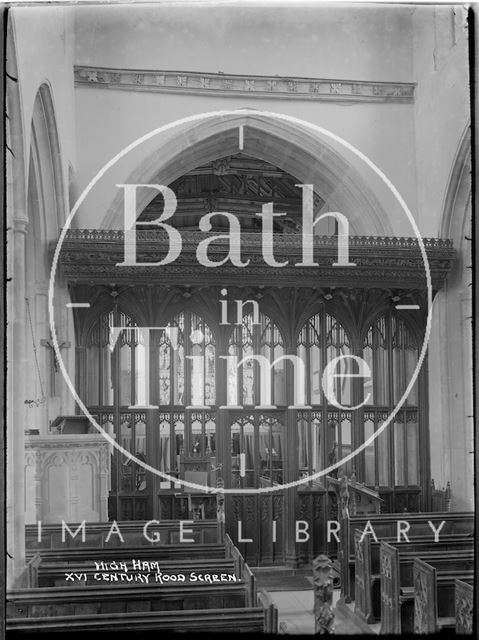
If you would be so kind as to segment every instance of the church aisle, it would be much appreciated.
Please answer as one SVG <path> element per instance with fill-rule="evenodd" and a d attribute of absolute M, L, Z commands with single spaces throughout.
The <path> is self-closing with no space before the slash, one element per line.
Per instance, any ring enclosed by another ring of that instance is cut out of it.
<path fill-rule="evenodd" d="M 304 576 L 311 584 L 311 590 L 291 591 L 278 590 L 273 586 L 266 589 L 273 602 L 278 608 L 278 615 L 279 633 L 291 635 L 314 635 L 314 627 L 312 578 Z M 335 617 L 335 635 L 363 635 L 366 631 L 355 624 L 356 623 L 335 606 L 340 596 L 340 589 L 334 589 L 333 602 Z M 371 625 L 371 634 L 375 635 L 375 629 L 380 625 Z M 277 588 L 281 587 L 280 583 L 284 581 L 284 577 L 279 577 Z"/>

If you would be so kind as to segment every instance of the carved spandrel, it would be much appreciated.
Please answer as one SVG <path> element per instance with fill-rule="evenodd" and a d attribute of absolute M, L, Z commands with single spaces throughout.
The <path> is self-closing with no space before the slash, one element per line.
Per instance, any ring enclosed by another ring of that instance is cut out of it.
<path fill-rule="evenodd" d="M 331 520 L 337 520 L 338 518 L 338 502 L 336 493 L 330 493 L 329 496 L 329 508 L 328 519 Z"/>
<path fill-rule="evenodd" d="M 321 496 L 314 496 L 313 499 L 313 519 L 316 520 L 320 519 L 322 514 L 323 508 L 323 497 Z"/>
<path fill-rule="evenodd" d="M 255 520 L 255 498 L 252 496 L 245 497 L 246 520 L 247 522 L 251 522 Z"/>
<path fill-rule="evenodd" d="M 270 515 L 270 498 L 269 496 L 267 497 L 262 497 L 261 500 L 261 519 L 263 522 L 269 519 Z"/>
<path fill-rule="evenodd" d="M 168 499 L 164 498 L 160 500 L 160 518 L 163 520 L 171 519 L 172 517 L 171 499 Z"/>
<path fill-rule="evenodd" d="M 241 512 L 242 502 L 240 497 L 238 496 L 234 496 L 233 499 L 233 511 L 236 522 L 237 521 L 241 520 Z"/>
<path fill-rule="evenodd" d="M 457 579 L 455 586 L 455 605 L 456 627 L 456 633 L 461 634 L 473 634 L 473 587 Z"/>
<path fill-rule="evenodd" d="M 308 520 L 311 514 L 310 496 L 306 495 L 300 495 L 299 502 L 299 514 L 301 519 Z"/>
<path fill-rule="evenodd" d="M 356 537 L 355 540 L 355 555 L 357 559 L 360 563 L 364 563 L 363 542 L 360 541 L 360 538 Z"/>
<path fill-rule="evenodd" d="M 384 575 L 384 577 L 390 579 L 392 576 L 392 567 L 391 558 L 389 554 L 381 552 L 380 559 L 381 575 Z"/>
<path fill-rule="evenodd" d="M 422 573 L 418 572 L 414 577 L 414 591 L 415 595 L 414 604 L 414 633 L 421 634 L 427 632 L 428 610 L 429 607 L 427 589 L 427 585 L 425 577 Z"/>
<path fill-rule="evenodd" d="M 283 500 L 282 496 L 277 495 L 273 495 L 273 520 L 277 520 L 282 516 L 283 506 Z"/>

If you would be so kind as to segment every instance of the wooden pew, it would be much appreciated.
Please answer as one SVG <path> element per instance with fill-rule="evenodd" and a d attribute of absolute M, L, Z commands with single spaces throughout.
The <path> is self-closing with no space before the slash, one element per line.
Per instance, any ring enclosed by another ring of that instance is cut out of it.
<path fill-rule="evenodd" d="M 265 633 L 278 633 L 278 611 L 277 607 L 273 602 L 270 595 L 265 589 L 261 589 L 258 593 L 258 603 L 262 606 L 265 611 Z"/>
<path fill-rule="evenodd" d="M 379 582 L 380 578 L 380 542 L 375 542 L 371 534 L 363 535 L 363 531 L 355 530 L 354 534 L 355 546 L 355 614 L 369 624 L 374 623 L 380 616 Z M 398 543 L 396 538 L 387 538 L 383 540 L 398 548 L 402 552 L 411 551 L 417 551 L 418 555 L 425 552 L 434 551 L 440 552 L 451 551 L 460 551 L 467 548 L 472 548 L 472 537 L 460 535 L 452 535 L 440 536 L 438 543 L 431 541 L 431 536 L 421 536 L 409 542 L 402 540 Z"/>
<path fill-rule="evenodd" d="M 38 525 L 25 525 L 25 542 L 26 550 L 57 549 L 90 547 L 94 548 L 131 547 L 147 547 L 179 543 L 179 520 L 163 520 L 155 524 L 150 525 L 147 530 L 151 538 L 156 531 L 160 534 L 160 542 L 149 542 L 143 532 L 145 522 L 127 521 L 118 521 L 117 525 L 125 542 L 122 542 L 116 533 L 112 533 L 108 542 L 106 540 L 112 526 L 113 522 L 85 523 L 85 541 L 83 544 L 80 531 L 73 539 L 67 530 L 64 543 L 62 539 L 62 524 L 41 524 L 41 541 L 38 540 Z M 192 529 L 193 533 L 185 537 L 192 537 L 197 544 L 217 543 L 217 519 L 189 522 L 184 525 L 184 529 Z M 73 524 L 67 523 L 72 532 L 76 531 L 80 523 Z"/>
<path fill-rule="evenodd" d="M 150 562 L 155 561 L 160 563 L 163 571 L 172 571 L 190 567 L 199 571 L 219 570 L 226 571 L 234 571 L 240 580 L 246 575 L 252 583 L 255 579 L 240 553 L 229 536 L 225 535 L 224 544 L 190 545 L 186 544 L 159 546 L 152 549 L 143 547 L 131 549 L 118 548 L 98 550 L 90 550 L 68 549 L 62 551 L 50 550 L 36 552 L 29 564 L 35 564 L 31 574 L 36 576 L 38 580 L 30 582 L 30 586 L 52 586 L 60 582 L 59 587 L 64 580 L 66 571 L 91 575 L 98 570 L 94 564 L 104 562 L 108 567 L 113 562 L 127 562 L 133 560 Z"/>
<path fill-rule="evenodd" d="M 243 581 L 217 584 L 193 583 L 167 584 L 154 583 L 144 585 L 137 583 L 127 584 L 114 582 L 106 583 L 107 589 L 103 586 L 81 587 L 61 587 L 13 590 L 7 593 L 7 618 L 22 618 L 103 614 L 117 614 L 130 612 L 219 608 L 248 607 L 253 606 L 247 586 Z"/>
<path fill-rule="evenodd" d="M 102 573 L 100 562 L 95 567 L 95 563 L 71 564 L 65 565 L 60 563 L 48 564 L 40 563 L 37 569 L 37 587 L 72 586 L 78 583 L 66 579 L 67 574 L 76 574 L 84 576 L 81 583 L 87 586 L 100 584 L 95 580 L 95 574 Z M 158 561 L 159 569 L 162 574 L 185 574 L 187 580 L 191 571 L 201 575 L 226 573 L 233 574 L 241 580 L 239 563 L 233 559 L 220 559 L 192 560 L 177 561 Z M 155 561 L 154 554 L 149 559 L 150 563 Z M 131 572 L 131 563 L 128 563 L 129 568 Z"/>
<path fill-rule="evenodd" d="M 50 563 L 58 563 L 71 564 L 90 563 L 104 561 L 136 559 L 143 560 L 148 560 L 153 557 L 158 560 L 188 560 L 199 556 L 205 559 L 216 559 L 228 557 L 228 548 L 223 544 L 200 544 L 178 543 L 180 544 L 134 547 L 126 546 L 100 549 L 87 547 L 46 550 L 30 550 L 26 558 L 30 558 L 39 553 L 43 561 Z"/>
<path fill-rule="evenodd" d="M 270 629 L 268 625 L 271 618 L 269 612 L 261 607 L 252 608 L 232 608 L 201 610 L 129 612 L 115 617 L 111 613 L 88 615 L 45 617 L 19 618 L 7 620 L 7 630 L 10 639 L 12 633 L 41 633 L 64 632 L 67 628 L 69 634 L 82 633 L 89 631 L 112 632 L 124 631 L 143 632 L 150 631 L 201 632 L 210 633 L 215 632 L 230 633 L 239 631 L 249 633 L 277 633 L 277 629 Z"/>
<path fill-rule="evenodd" d="M 62 631 L 67 627 L 69 632 L 94 630 L 109 631 L 116 627 L 109 624 L 118 617 L 121 629 L 144 630 L 171 629 L 177 631 L 203 630 L 208 631 L 244 631 L 277 633 L 278 619 L 277 609 L 265 593 L 258 599 L 256 578 L 227 534 L 223 544 L 191 544 L 161 545 L 137 548 L 115 547 L 108 549 L 63 548 L 42 550 L 31 556 L 32 574 L 41 574 L 41 555 L 51 562 L 44 567 L 54 572 L 81 568 L 85 574 L 85 565 L 91 564 L 94 556 L 97 562 L 125 561 L 130 560 L 158 561 L 158 555 L 163 557 L 162 569 L 168 564 L 177 574 L 180 564 L 199 575 L 205 568 L 228 569 L 233 568 L 237 581 L 216 583 L 198 582 L 133 584 L 107 581 L 104 586 L 93 585 L 89 588 L 75 586 L 13 590 L 8 593 L 8 632 Z"/>
<path fill-rule="evenodd" d="M 458 582 L 466 588 L 470 587 L 472 592 L 473 570 L 465 565 L 454 564 L 446 559 L 442 562 L 433 565 L 421 559 L 416 558 L 413 565 L 414 587 L 414 633 L 421 634 L 434 634 L 445 628 L 456 629 L 456 602 L 457 590 L 462 588 L 457 586 Z M 472 612 L 471 614 L 471 628 L 472 626 Z"/>
<path fill-rule="evenodd" d="M 98 589 L 101 589 L 101 605 L 113 602 L 115 608 L 126 606 L 130 608 L 134 606 L 130 601 L 143 601 L 142 607 L 157 609 L 164 608 L 159 603 L 166 597 L 168 601 L 168 609 L 200 608 L 205 607 L 256 607 L 258 602 L 256 578 L 227 534 L 221 549 L 222 557 L 215 560 L 202 558 L 203 545 L 194 545 L 196 557 L 193 553 L 191 558 L 183 562 L 178 560 L 165 561 L 160 570 L 166 568 L 167 561 L 173 574 L 180 574 L 180 564 L 184 570 L 185 580 L 189 577 L 189 581 L 173 584 L 169 582 L 157 584 L 155 575 L 151 575 L 152 582 L 147 585 L 135 584 L 133 592 L 128 592 L 128 583 L 111 581 L 99 582 L 93 581 L 91 588 L 79 587 L 72 581 L 71 586 L 44 589 L 40 588 L 12 591 L 8 595 L 10 605 L 20 602 L 20 609 L 24 609 L 29 603 L 39 607 L 54 598 L 55 606 L 66 605 L 67 611 L 55 610 L 56 615 L 74 613 L 75 609 L 71 609 L 72 604 L 78 597 L 83 607 L 93 602 L 94 610 L 101 613 L 97 608 Z M 236 582 L 223 582 L 219 584 L 209 584 L 205 582 L 191 582 L 191 571 L 198 577 L 207 573 L 234 577 Z M 218 589 L 228 591 L 221 597 L 233 594 L 236 598 L 238 589 L 242 598 L 233 602 L 212 598 Z M 75 565 L 60 563 L 61 556 L 57 565 L 49 565 L 53 573 L 60 571 L 64 574 L 65 568 L 72 574 Z M 107 574 L 124 572 L 120 566 L 115 570 L 105 570 Z M 77 565 L 80 569 L 79 573 L 88 574 L 84 565 Z M 274 614 L 270 609 L 269 626 L 274 622 Z M 156 561 L 150 549 L 148 562 Z M 36 563 L 36 571 L 41 576 L 41 564 Z M 63 553 L 78 556 L 77 552 L 68 550 Z M 192 598 L 195 604 L 184 606 Z M 171 602 L 175 596 L 177 601 L 176 606 Z M 30 615 L 36 615 L 35 611 L 30 611 Z M 89 575 L 94 578 L 94 572 Z M 154 602 L 149 602 L 154 596 Z M 155 589 L 156 584 L 160 589 Z"/>
<path fill-rule="evenodd" d="M 277 633 L 278 617 L 277 609 L 270 599 L 258 598 L 255 578 L 244 560 L 241 569 L 244 580 L 217 584 L 197 583 L 132 585 L 114 582 L 105 583 L 108 588 L 94 586 L 89 589 L 68 587 L 14 590 L 8 593 L 8 630 L 20 632 L 40 630 L 45 631 L 60 631 L 62 625 L 67 623 L 69 629 L 87 630 L 92 629 L 109 630 L 108 625 L 102 623 L 102 617 L 120 613 L 123 620 L 135 630 L 154 629 L 194 630 L 193 622 L 183 625 L 180 614 L 188 613 L 191 608 L 199 615 L 198 630 L 234 630 Z M 224 620 L 224 626 L 214 624 L 208 627 L 210 619 L 209 612 L 199 610 L 223 607 L 216 619 Z M 146 612 L 149 622 L 145 627 L 137 612 Z M 168 616 L 162 615 L 164 609 L 169 610 Z M 232 607 L 238 612 L 233 616 Z M 263 608 L 259 609 L 258 604 L 262 604 Z M 187 621 L 193 620 L 187 616 Z"/>
<path fill-rule="evenodd" d="M 456 634 L 473 634 L 473 585 L 457 579 L 455 581 L 455 628 Z"/>
<path fill-rule="evenodd" d="M 342 517 L 340 519 L 340 542 L 338 554 L 341 585 L 341 597 L 346 603 L 354 600 L 354 589 L 355 581 L 354 576 L 355 564 L 354 529 L 364 530 L 369 521 L 379 539 L 396 537 L 397 533 L 398 521 L 406 521 L 411 525 L 408 535 L 410 539 L 420 536 L 430 535 L 432 540 L 434 540 L 432 528 L 427 524 L 429 520 L 437 527 L 441 522 L 446 521 L 440 533 L 440 537 L 445 535 L 460 534 L 473 536 L 474 528 L 474 512 L 427 512 L 421 513 L 366 514 Z M 344 551 L 349 548 L 349 554 Z"/>
<path fill-rule="evenodd" d="M 420 552 L 416 551 L 408 551 L 402 552 L 399 548 L 381 540 L 380 547 L 380 569 L 381 573 L 380 584 L 381 620 L 381 633 L 397 633 L 412 631 L 413 623 L 414 590 L 413 571 L 414 561 L 419 557 L 429 563 L 442 569 L 447 566 L 450 570 L 458 572 L 468 571 L 473 568 L 474 554 L 472 549 L 445 552 L 429 551 Z"/>

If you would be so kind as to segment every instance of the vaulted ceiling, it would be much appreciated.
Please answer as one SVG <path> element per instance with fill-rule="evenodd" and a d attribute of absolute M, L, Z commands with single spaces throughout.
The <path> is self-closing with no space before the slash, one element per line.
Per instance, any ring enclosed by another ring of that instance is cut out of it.
<path fill-rule="evenodd" d="M 243 231 L 261 230 L 261 218 L 254 214 L 261 213 L 263 204 L 274 202 L 273 212 L 287 214 L 274 219 L 274 231 L 280 233 L 294 233 L 301 230 L 302 205 L 302 190 L 296 186 L 300 181 L 284 171 L 271 164 L 242 153 L 216 159 L 189 172 L 176 180 L 169 185 L 177 197 L 177 208 L 173 219 L 167 222 L 179 228 L 197 230 L 199 220 L 203 215 L 213 212 L 226 212 L 234 214 L 240 222 Z M 160 193 L 144 210 L 139 218 L 139 222 L 157 219 L 163 210 L 163 198 Z M 211 221 L 213 229 L 217 230 L 230 228 L 225 216 L 215 216 Z M 315 196 L 314 208 L 317 212 L 324 203 L 319 196 Z"/>

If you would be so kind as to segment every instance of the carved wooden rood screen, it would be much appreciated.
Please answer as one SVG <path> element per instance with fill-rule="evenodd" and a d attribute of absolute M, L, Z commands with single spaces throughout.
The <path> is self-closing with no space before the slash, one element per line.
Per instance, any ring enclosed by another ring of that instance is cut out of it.
<path fill-rule="evenodd" d="M 289 258 L 291 264 L 278 270 L 263 263 L 258 233 L 242 233 L 240 254 L 251 263 L 241 270 L 229 264 L 213 269 L 200 266 L 193 257 L 201 233 L 183 229 L 183 252 L 172 265 L 117 268 L 123 257 L 123 232 L 102 230 L 69 230 L 60 253 L 60 270 L 68 282 L 72 303 L 89 302 L 91 307 L 73 309 L 76 332 L 76 378 L 78 394 L 102 427 L 139 460 L 175 478 L 239 491 L 225 495 L 225 528 L 249 564 L 304 563 L 326 550 L 326 520 L 338 520 L 337 494 L 324 477 L 311 481 L 310 476 L 343 458 L 377 431 L 404 392 L 414 370 L 423 341 L 427 309 L 424 267 L 415 238 L 350 237 L 350 260 L 356 263 L 355 269 L 332 266 L 338 251 L 336 237 L 315 237 L 316 268 L 293 266 L 301 260 L 301 236 L 294 233 L 275 233 L 275 256 L 278 261 Z M 342 468 L 349 477 L 353 471 L 365 487 L 379 492 L 383 512 L 427 510 L 431 508 L 427 390 L 427 363 L 423 365 L 414 387 L 389 428 Z M 217 497 L 200 489 L 189 490 L 149 472 L 112 447 L 112 471 L 108 517 L 123 520 L 216 518 Z M 372 377 L 340 377 L 333 391 L 341 409 L 329 402 L 320 383 L 325 366 L 339 355 L 356 355 L 367 361 Z M 434 293 L 442 287 L 455 255 L 449 240 L 424 239 Z M 284 359 L 271 368 L 265 405 L 257 355 L 270 364 L 282 356 L 297 356 L 305 363 L 304 401 L 300 407 L 295 404 L 294 364 Z M 166 240 L 155 231 L 137 231 L 137 262 L 153 262 L 166 253 Z M 258 494 L 244 490 L 277 486 L 303 479 L 302 485 Z M 211 252 L 224 257 L 228 247 L 218 239 Z M 306 521 L 309 537 L 297 535 L 297 521 Z M 111 349 L 111 326 L 123 327 Z M 396 304 L 419 306 L 414 310 L 396 310 Z M 151 327 L 146 341 L 140 327 Z M 234 367 L 232 355 L 244 365 Z M 149 385 L 145 391 L 147 364 Z"/>

